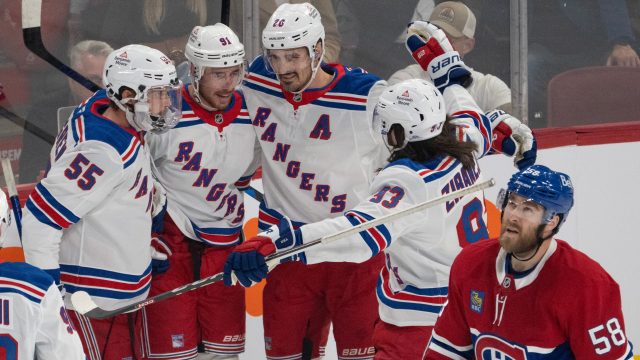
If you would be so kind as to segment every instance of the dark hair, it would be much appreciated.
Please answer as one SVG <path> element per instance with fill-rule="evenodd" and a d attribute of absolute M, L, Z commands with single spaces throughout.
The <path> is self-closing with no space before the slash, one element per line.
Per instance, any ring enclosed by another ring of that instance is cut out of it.
<path fill-rule="evenodd" d="M 456 138 L 456 126 L 450 122 L 451 118 L 447 115 L 447 119 L 444 123 L 442 133 L 433 138 L 421 141 L 409 142 L 404 148 L 394 151 L 389 158 L 389 163 L 403 158 L 407 158 L 420 163 L 426 162 L 438 156 L 449 155 L 460 161 L 465 169 L 473 169 L 475 162 L 475 158 L 473 152 L 477 150 L 476 144 L 472 142 L 460 141 Z M 404 142 L 404 131 L 398 133 L 400 126 L 394 128 L 395 123 L 390 130 L 394 132 L 399 143 Z"/>

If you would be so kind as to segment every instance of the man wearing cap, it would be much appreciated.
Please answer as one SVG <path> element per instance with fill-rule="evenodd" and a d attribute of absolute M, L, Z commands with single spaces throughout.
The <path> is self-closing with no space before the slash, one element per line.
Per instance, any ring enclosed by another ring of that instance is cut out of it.
<path fill-rule="evenodd" d="M 474 35 L 476 27 L 476 18 L 472 11 L 463 3 L 456 1 L 445 1 L 435 7 L 428 21 L 442 29 L 446 34 L 455 50 L 459 53 L 462 58 L 473 50 L 475 43 Z M 473 79 L 467 89 L 471 95 L 483 111 L 487 112 L 495 109 L 499 109 L 507 112 L 511 112 L 511 92 L 508 86 L 496 76 L 481 73 L 469 68 Z M 415 78 L 429 80 L 428 74 L 416 63 L 394 73 L 389 79 L 389 84 L 392 85 L 408 79 Z"/>

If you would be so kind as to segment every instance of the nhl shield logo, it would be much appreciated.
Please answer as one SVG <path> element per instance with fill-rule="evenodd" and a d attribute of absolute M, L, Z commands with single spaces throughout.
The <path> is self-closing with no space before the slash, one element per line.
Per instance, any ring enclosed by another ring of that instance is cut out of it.
<path fill-rule="evenodd" d="M 480 314 L 481 313 L 482 313 L 484 301 L 484 292 L 480 291 L 472 290 L 470 292 L 470 309 L 475 312 Z"/>
<path fill-rule="evenodd" d="M 295 93 L 293 96 L 293 100 L 296 102 L 300 102 L 302 99 L 302 95 L 299 93 Z"/>
<path fill-rule="evenodd" d="M 216 114 L 215 117 L 215 123 L 220 124 L 223 122 L 223 118 L 222 114 Z"/>

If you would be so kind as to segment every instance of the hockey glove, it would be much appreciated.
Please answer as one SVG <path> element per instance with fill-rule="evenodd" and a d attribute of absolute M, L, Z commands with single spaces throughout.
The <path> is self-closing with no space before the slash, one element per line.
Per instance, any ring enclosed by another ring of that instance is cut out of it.
<path fill-rule="evenodd" d="M 537 155 L 537 143 L 530 128 L 514 117 L 500 110 L 495 110 L 486 114 L 491 122 L 493 136 L 492 147 L 495 151 L 514 157 L 514 164 L 520 170 L 527 168 L 535 163 Z"/>
<path fill-rule="evenodd" d="M 224 281 L 225 285 L 229 286 L 233 285 L 232 276 L 234 272 L 239 282 L 243 287 L 249 287 L 267 277 L 269 270 L 265 260 L 267 256 L 290 249 L 302 243 L 302 235 L 300 230 L 294 230 L 293 226 L 289 218 L 284 217 L 277 226 L 274 226 L 241 244 L 237 246 L 227 259 L 224 268 Z"/>
<path fill-rule="evenodd" d="M 454 50 L 450 42 L 443 31 L 431 23 L 422 21 L 416 21 L 409 24 L 407 31 L 408 35 L 405 44 L 415 61 L 427 72 L 435 85 L 442 93 L 448 85 L 455 84 L 461 85 L 465 87 L 469 85 L 471 81 L 471 74 L 460 57 L 459 53 Z"/>
<path fill-rule="evenodd" d="M 156 275 L 161 274 L 167 271 L 169 267 L 170 263 L 168 258 L 172 255 L 172 251 L 168 244 L 160 237 L 153 237 L 150 244 L 151 258 L 152 274 Z"/>

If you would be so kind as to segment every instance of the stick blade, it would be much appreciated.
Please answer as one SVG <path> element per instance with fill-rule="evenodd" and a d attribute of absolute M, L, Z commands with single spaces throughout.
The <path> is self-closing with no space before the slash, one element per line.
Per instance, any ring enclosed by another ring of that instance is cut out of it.
<path fill-rule="evenodd" d="M 76 291 L 71 296 L 71 301 L 75 311 L 83 315 L 87 315 L 89 313 L 93 310 L 98 308 L 97 304 L 93 301 L 88 293 L 84 291 Z"/>

